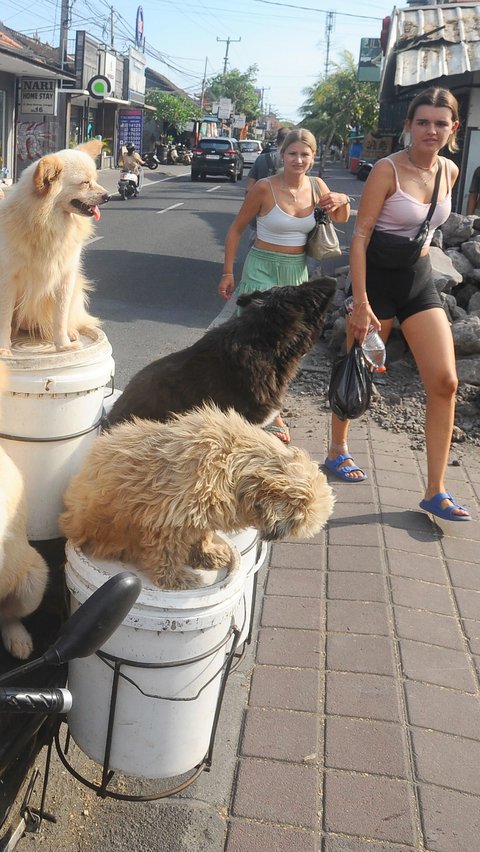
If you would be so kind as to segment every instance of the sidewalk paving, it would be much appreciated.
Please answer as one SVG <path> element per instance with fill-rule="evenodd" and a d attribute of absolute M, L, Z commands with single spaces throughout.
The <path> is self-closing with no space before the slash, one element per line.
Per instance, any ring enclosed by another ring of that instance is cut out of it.
<path fill-rule="evenodd" d="M 338 500 L 327 529 L 309 543 L 288 541 L 273 545 L 259 621 L 253 670 L 231 801 L 227 852 L 366 852 L 424 850 L 439 852 L 473 852 L 480 849 L 480 621 L 479 522 L 445 524 L 443 533 L 418 506 L 424 487 L 425 462 L 422 454 L 410 450 L 408 436 L 387 433 L 365 418 L 352 424 L 350 446 L 357 463 L 368 470 L 369 480 L 354 485 L 331 479 Z M 463 465 L 448 469 L 448 485 L 478 518 L 480 495 L 480 460 L 478 450 L 466 451 Z M 292 426 L 292 440 L 321 462 L 327 444 L 328 418 L 324 415 L 315 429 L 301 421 Z M 311 421 L 320 421 L 312 403 Z"/>

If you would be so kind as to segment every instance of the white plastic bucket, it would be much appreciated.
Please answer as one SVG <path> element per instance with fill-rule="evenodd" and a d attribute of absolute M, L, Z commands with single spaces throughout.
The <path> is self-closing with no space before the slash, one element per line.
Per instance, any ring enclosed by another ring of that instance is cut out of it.
<path fill-rule="evenodd" d="M 123 623 L 101 650 L 115 659 L 109 663 L 96 655 L 69 663 L 69 687 L 73 696 L 73 706 L 68 717 L 70 731 L 79 748 L 97 763 L 104 764 L 113 678 L 112 666 L 119 660 L 130 661 L 121 665 L 112 731 L 111 750 L 107 768 L 147 778 L 168 778 L 183 774 L 201 764 L 209 749 L 221 684 L 239 602 L 243 594 L 247 570 L 233 546 L 235 569 L 210 586 L 184 591 L 166 591 L 153 586 L 141 575 L 143 586 L 142 592 Z M 67 542 L 66 578 L 74 610 L 113 574 L 132 566 L 91 559 Z"/>
<path fill-rule="evenodd" d="M 236 621 L 240 630 L 237 647 L 241 646 L 249 637 L 254 602 L 255 576 L 265 559 L 267 547 L 266 543 L 260 541 L 258 529 L 253 528 L 245 528 L 237 533 L 228 535 L 229 541 L 238 549 L 241 561 L 245 568 L 246 576 L 243 594 L 236 615 Z"/>
<path fill-rule="evenodd" d="M 16 339 L 12 346 L 13 357 L 3 359 L 10 369 L 7 387 L 0 401 L 0 444 L 17 465 L 24 478 L 28 513 L 27 530 L 28 537 L 33 540 L 53 539 L 59 537 L 58 517 L 63 509 L 63 494 L 72 475 L 77 472 L 89 447 L 99 432 L 106 386 L 114 374 L 114 363 L 110 344 L 105 334 L 99 329 L 93 329 L 81 336 L 82 349 L 57 353 L 52 344 L 23 336 Z"/>

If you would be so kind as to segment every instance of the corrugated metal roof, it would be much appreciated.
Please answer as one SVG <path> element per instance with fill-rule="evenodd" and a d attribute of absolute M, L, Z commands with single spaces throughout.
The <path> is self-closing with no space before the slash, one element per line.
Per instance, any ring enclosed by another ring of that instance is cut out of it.
<path fill-rule="evenodd" d="M 472 4 L 448 4 L 448 5 L 401 9 L 395 9 L 392 16 L 393 42 L 389 41 L 396 54 L 395 82 L 396 86 L 410 86 L 443 76 L 457 75 L 470 71 L 480 70 L 480 5 Z"/>

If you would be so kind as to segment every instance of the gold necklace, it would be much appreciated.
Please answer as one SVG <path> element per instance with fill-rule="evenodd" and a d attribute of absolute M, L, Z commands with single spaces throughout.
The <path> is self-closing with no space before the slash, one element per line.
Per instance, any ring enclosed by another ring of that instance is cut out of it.
<path fill-rule="evenodd" d="M 286 182 L 284 177 L 282 175 L 282 180 L 286 190 L 290 193 L 294 201 L 294 203 L 297 203 L 297 196 L 303 187 L 304 186 L 300 186 L 296 191 L 291 189 Z"/>
<path fill-rule="evenodd" d="M 433 165 L 429 167 L 424 167 L 417 165 L 411 156 L 409 147 L 407 150 L 407 156 L 410 162 L 414 167 L 417 171 L 420 178 L 421 182 L 424 186 L 428 186 L 431 181 L 436 173 L 438 169 L 438 157 Z M 421 172 L 427 172 L 429 176 L 426 176 Z M 432 168 L 434 170 L 432 173 Z"/>

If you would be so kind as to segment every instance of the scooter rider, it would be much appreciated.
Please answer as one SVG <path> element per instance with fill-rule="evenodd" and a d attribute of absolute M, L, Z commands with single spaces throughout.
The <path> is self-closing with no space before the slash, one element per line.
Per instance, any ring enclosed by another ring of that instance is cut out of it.
<path fill-rule="evenodd" d="M 135 149 L 135 145 L 129 142 L 126 146 L 126 153 L 123 153 L 121 158 L 119 164 L 123 170 L 131 172 L 138 176 L 138 190 L 142 189 L 143 181 L 143 171 L 142 166 L 145 165 L 144 161 Z"/>

